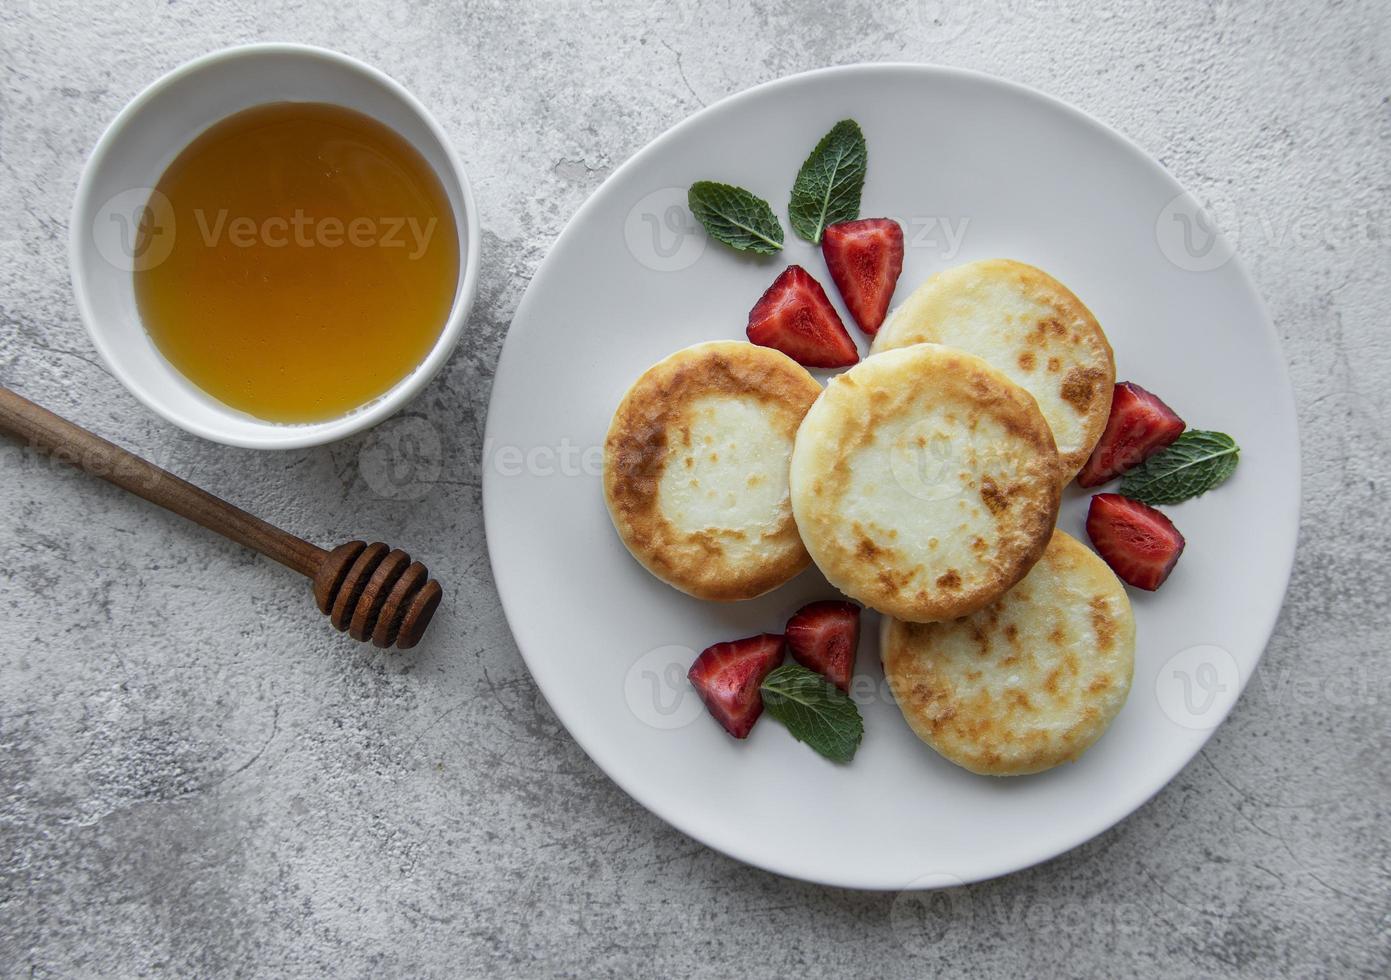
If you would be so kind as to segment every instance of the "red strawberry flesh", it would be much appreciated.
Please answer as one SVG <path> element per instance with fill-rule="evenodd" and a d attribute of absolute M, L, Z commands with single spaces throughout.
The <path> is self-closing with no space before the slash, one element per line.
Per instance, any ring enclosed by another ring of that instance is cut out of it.
<path fill-rule="evenodd" d="M 711 714 L 734 738 L 743 739 L 748 735 L 763 709 L 760 687 L 763 681 L 783 660 L 785 648 L 784 636 L 775 634 L 763 634 L 713 645 L 699 655 L 688 672 L 688 678 Z"/>
<path fill-rule="evenodd" d="M 843 367 L 855 364 L 859 359 L 858 350 L 819 282 L 799 266 L 791 265 L 779 276 L 750 311 L 746 334 L 751 342 L 779 350 L 805 366 L 825 368 Z"/>
<path fill-rule="evenodd" d="M 1078 475 L 1077 481 L 1082 488 L 1098 486 L 1126 472 L 1178 439 L 1186 427 L 1184 421 L 1154 394 L 1131 382 L 1122 382 L 1115 385 L 1108 422 L 1092 454 Z"/>
<path fill-rule="evenodd" d="M 1185 539 L 1165 515 L 1150 506 L 1117 494 L 1105 493 L 1093 495 L 1086 523 L 1087 533 L 1099 554 L 1123 581 L 1135 587 L 1151 591 L 1157 589 L 1171 573 L 1185 546 Z"/>
<path fill-rule="evenodd" d="M 823 255 L 835 285 L 855 321 L 863 332 L 871 336 L 877 333 L 884 320 L 903 266 L 904 240 L 901 226 L 891 218 L 877 218 L 842 222 L 825 228 L 822 244 Z"/>
<path fill-rule="evenodd" d="M 785 633 L 788 646 L 794 661 L 821 674 L 843 691 L 848 692 L 854 668 L 859 636 L 860 607 L 848 601 L 827 600 L 812 603 L 799 610 L 788 622 Z"/>

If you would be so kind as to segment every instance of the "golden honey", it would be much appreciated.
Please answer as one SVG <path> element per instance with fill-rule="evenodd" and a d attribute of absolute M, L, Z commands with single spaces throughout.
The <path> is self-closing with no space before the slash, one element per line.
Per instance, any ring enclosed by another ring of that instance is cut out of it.
<path fill-rule="evenodd" d="M 459 240 L 447 193 L 424 157 L 402 137 L 370 117 L 341 107 L 316 103 L 275 103 L 244 110 L 210 127 L 179 154 L 156 183 L 152 219 L 142 225 L 141 236 L 173 233 L 166 258 L 134 273 L 135 299 L 146 330 L 163 356 L 191 382 L 221 402 L 261 419 L 286 423 L 314 422 L 340 416 L 382 395 L 416 368 L 435 345 L 452 307 L 459 273 Z"/>

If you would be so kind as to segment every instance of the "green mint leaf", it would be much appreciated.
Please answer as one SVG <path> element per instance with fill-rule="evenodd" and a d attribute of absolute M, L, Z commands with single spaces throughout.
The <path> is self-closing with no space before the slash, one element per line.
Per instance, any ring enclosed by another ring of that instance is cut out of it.
<path fill-rule="evenodd" d="M 749 251 L 761 254 L 774 254 L 783 247 L 783 230 L 770 205 L 762 199 L 742 188 L 710 181 L 698 181 L 691 186 L 688 195 L 688 204 L 694 216 L 699 220 L 711 237 L 739 251 Z"/>
<path fill-rule="evenodd" d="M 794 184 L 789 204 L 789 218 L 796 233 L 813 244 L 820 244 L 824 229 L 827 225 L 858 218 L 866 171 L 867 151 L 863 135 L 856 121 L 848 119 L 837 123 L 821 140 L 802 165 Z"/>
<path fill-rule="evenodd" d="M 850 762 L 863 736 L 863 723 L 857 707 L 851 699 L 819 674 L 799 665 L 789 664 L 776 669 L 762 682 L 761 693 L 766 710 L 785 725 L 794 737 L 827 758 L 837 762 Z"/>
<path fill-rule="evenodd" d="M 1120 494 L 1150 505 L 1174 504 L 1206 493 L 1230 477 L 1239 462 L 1239 448 L 1231 437 L 1223 433 L 1199 430 L 1191 430 L 1182 434 L 1175 442 L 1124 475 L 1119 490 Z"/>

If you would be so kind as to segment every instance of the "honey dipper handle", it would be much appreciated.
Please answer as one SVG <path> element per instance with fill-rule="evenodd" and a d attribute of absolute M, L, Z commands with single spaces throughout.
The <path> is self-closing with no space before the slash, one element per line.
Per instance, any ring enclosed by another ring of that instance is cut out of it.
<path fill-rule="evenodd" d="M 311 578 L 315 575 L 327 553 L 312 544 L 255 517 L 196 486 L 66 420 L 6 388 L 0 386 L 0 429 L 70 464 L 224 536 Z"/>

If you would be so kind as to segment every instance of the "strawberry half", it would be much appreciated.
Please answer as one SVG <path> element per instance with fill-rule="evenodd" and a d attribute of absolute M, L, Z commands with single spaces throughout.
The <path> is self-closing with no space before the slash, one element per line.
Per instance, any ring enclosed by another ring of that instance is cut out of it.
<path fill-rule="evenodd" d="M 864 333 L 873 337 L 883 323 L 903 266 L 904 240 L 901 226 L 890 218 L 852 220 L 825 227 L 822 243 L 823 256 L 834 282 L 853 318 Z"/>
<path fill-rule="evenodd" d="M 843 367 L 855 364 L 859 359 L 858 350 L 820 284 L 800 266 L 791 265 L 777 278 L 750 312 L 746 334 L 751 342 L 779 350 L 805 366 L 826 368 Z"/>
<path fill-rule="evenodd" d="M 783 660 L 785 648 L 784 636 L 775 634 L 763 634 L 713 645 L 699 655 L 688 672 L 688 678 L 711 714 L 735 738 L 745 738 L 762 712 L 761 683 Z"/>
<path fill-rule="evenodd" d="M 798 611 L 788 622 L 785 633 L 788 646 L 795 661 L 811 670 L 818 672 L 843 691 L 848 693 L 857 651 L 859 635 L 860 607 L 849 601 L 826 600 L 811 603 Z"/>
<path fill-rule="evenodd" d="M 1077 482 L 1083 487 L 1097 486 L 1117 477 L 1175 441 L 1185 429 L 1185 423 L 1157 396 L 1131 382 L 1122 382 L 1115 385 L 1108 422 L 1092 454 L 1078 475 Z"/>
<path fill-rule="evenodd" d="M 1169 519 L 1156 509 L 1118 494 L 1104 493 L 1092 497 L 1086 524 L 1087 533 L 1099 554 L 1123 581 L 1138 588 L 1154 591 L 1167 579 L 1184 549 L 1185 539 Z"/>

